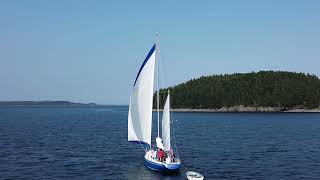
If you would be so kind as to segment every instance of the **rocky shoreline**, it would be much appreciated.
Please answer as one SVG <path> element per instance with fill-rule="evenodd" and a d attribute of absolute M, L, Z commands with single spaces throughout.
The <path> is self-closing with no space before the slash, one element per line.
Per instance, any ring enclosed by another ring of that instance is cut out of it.
<path fill-rule="evenodd" d="M 180 108 L 173 109 L 170 111 L 175 112 L 320 112 L 320 106 L 319 108 L 311 109 L 305 109 L 302 107 L 291 108 L 281 107 L 246 107 L 242 105 L 237 105 L 239 106 L 228 107 L 224 107 L 217 109 L 198 109 Z"/>

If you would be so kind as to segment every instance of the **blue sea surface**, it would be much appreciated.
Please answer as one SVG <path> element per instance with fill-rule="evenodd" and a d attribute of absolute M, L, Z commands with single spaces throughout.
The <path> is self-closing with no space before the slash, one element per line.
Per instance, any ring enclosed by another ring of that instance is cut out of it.
<path fill-rule="evenodd" d="M 185 172 L 191 170 L 202 173 L 206 179 L 320 179 L 320 113 L 173 113 L 173 121 L 176 146 L 183 165 L 180 171 L 174 174 L 164 174 L 150 170 L 144 166 L 144 152 L 140 145 L 127 141 L 127 106 L 91 106 L 86 107 L 46 106 L 0 106 L 0 179 L 186 179 Z M 156 122 L 153 122 L 153 141 L 156 136 Z"/>

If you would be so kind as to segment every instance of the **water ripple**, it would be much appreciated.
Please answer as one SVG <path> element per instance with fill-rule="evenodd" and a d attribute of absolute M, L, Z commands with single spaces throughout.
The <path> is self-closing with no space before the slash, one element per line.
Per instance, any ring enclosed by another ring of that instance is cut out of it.
<path fill-rule="evenodd" d="M 139 145 L 127 142 L 127 107 L 111 106 L 103 107 L 5 107 L 0 109 L 0 170 L 1 178 L 8 179 L 185 179 L 185 171 L 194 170 L 204 174 L 207 179 L 318 179 L 320 175 L 320 146 L 319 142 L 320 136 L 320 114 L 298 113 L 173 113 L 173 117 L 179 121 L 174 121 L 175 132 L 179 154 L 182 160 L 182 168 L 178 173 L 169 175 L 155 172 L 148 169 L 143 165 L 143 151 Z M 153 137 L 156 137 L 156 125 L 154 121 L 153 128 Z"/>

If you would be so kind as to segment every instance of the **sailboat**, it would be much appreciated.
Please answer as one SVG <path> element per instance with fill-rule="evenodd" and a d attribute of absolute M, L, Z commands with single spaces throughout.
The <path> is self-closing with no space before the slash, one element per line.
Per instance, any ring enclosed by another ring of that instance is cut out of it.
<path fill-rule="evenodd" d="M 162 138 L 160 137 L 159 128 L 160 130 L 159 123 L 160 118 L 159 107 L 159 57 L 159 48 L 158 43 L 155 43 L 147 55 L 140 68 L 136 77 L 131 94 L 128 115 L 128 141 L 132 141 L 139 142 L 145 151 L 144 159 L 146 167 L 147 167 L 153 170 L 162 171 L 178 171 L 181 165 L 181 162 L 177 155 L 172 151 L 170 140 L 170 92 L 169 92 L 164 106 L 162 118 Z M 155 74 L 155 67 L 157 67 L 157 108 L 158 134 L 155 139 L 156 143 L 155 146 L 151 144 L 152 122 L 153 99 Z"/>

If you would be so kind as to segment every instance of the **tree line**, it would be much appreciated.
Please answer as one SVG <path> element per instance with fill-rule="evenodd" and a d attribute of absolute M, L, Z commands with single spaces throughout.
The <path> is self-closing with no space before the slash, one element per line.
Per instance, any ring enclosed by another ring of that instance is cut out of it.
<path fill-rule="evenodd" d="M 234 106 L 239 105 L 255 107 L 273 107 L 296 108 L 296 107 L 310 109 L 319 107 L 320 103 L 320 79 L 315 75 L 294 72 L 274 71 L 259 71 L 261 72 L 241 73 L 219 75 L 203 76 L 199 78 L 192 79 L 184 83 L 179 84 L 175 86 L 164 89 L 160 89 L 160 107 L 163 107 L 168 90 L 170 90 L 172 108 L 181 108 L 208 109 Z M 154 107 L 156 107 L 156 96 L 154 96 Z"/>

